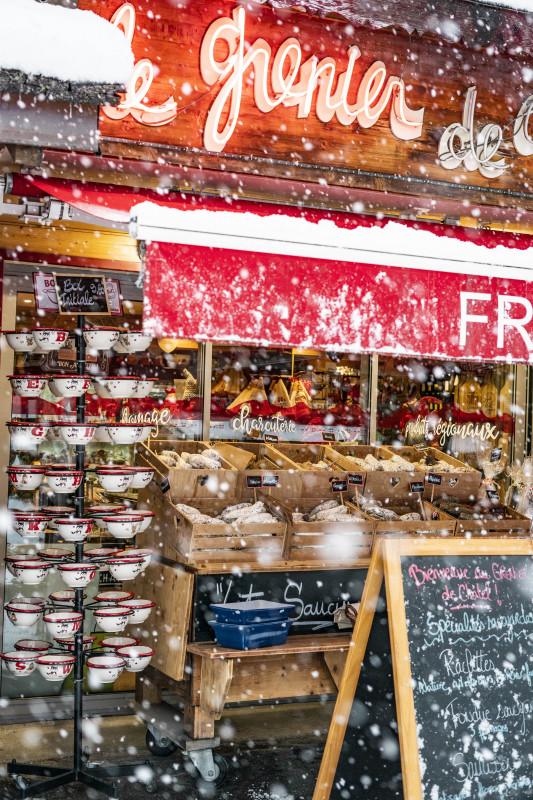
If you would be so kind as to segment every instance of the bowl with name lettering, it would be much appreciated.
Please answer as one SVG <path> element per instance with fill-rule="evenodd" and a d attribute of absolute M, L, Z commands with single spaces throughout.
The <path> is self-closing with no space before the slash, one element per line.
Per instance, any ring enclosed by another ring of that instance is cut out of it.
<path fill-rule="evenodd" d="M 100 639 L 100 643 L 105 654 L 114 655 L 117 649 L 123 647 L 136 645 L 140 643 L 140 639 L 129 636 L 111 636 Z"/>
<path fill-rule="evenodd" d="M 140 378 L 136 388 L 130 397 L 140 399 L 148 397 L 152 391 L 158 379 L 154 378 Z"/>
<path fill-rule="evenodd" d="M 121 657 L 125 660 L 126 670 L 130 672 L 142 672 L 150 663 L 151 659 L 156 652 L 150 647 L 145 645 L 129 645 L 116 650 L 117 655 Z"/>
<path fill-rule="evenodd" d="M 115 423 L 107 426 L 109 434 L 113 443 L 116 444 L 133 444 L 141 441 L 144 434 L 144 428 L 142 424 L 132 423 Z"/>
<path fill-rule="evenodd" d="M 26 585 L 39 585 L 48 575 L 52 566 L 51 562 L 30 560 L 24 560 L 22 561 L 16 561 L 13 565 L 15 576 L 22 583 Z"/>
<path fill-rule="evenodd" d="M 69 335 L 70 332 L 66 329 L 52 328 L 32 328 L 31 330 L 37 347 L 46 352 L 57 350 L 66 346 Z"/>
<path fill-rule="evenodd" d="M 123 670 L 125 665 L 125 660 L 121 657 L 114 655 L 99 655 L 89 657 L 87 660 L 89 686 L 96 686 L 102 683 L 108 683 L 116 681 Z"/>
<path fill-rule="evenodd" d="M 27 628 L 31 627 L 37 623 L 43 613 L 43 605 L 36 603 L 21 603 L 14 600 L 4 605 L 7 617 L 14 626 L 19 627 Z"/>
<path fill-rule="evenodd" d="M 98 565 L 94 563 L 78 562 L 61 563 L 57 567 L 58 572 L 66 585 L 72 588 L 85 588 L 95 576 L 98 569 Z"/>
<path fill-rule="evenodd" d="M 124 581 L 131 580 L 138 576 L 142 571 L 144 562 L 142 557 L 113 557 L 107 561 L 107 565 L 112 576 L 118 581 Z"/>
<path fill-rule="evenodd" d="M 50 642 L 44 640 L 32 639 L 23 639 L 17 641 L 14 646 L 16 651 L 30 651 L 35 654 L 46 653 L 52 646 Z"/>
<path fill-rule="evenodd" d="M 65 423 L 59 423 L 59 427 L 62 438 L 70 445 L 85 445 L 92 441 L 95 435 L 95 427 L 93 424 L 64 422 Z"/>
<path fill-rule="evenodd" d="M 94 379 L 94 386 L 95 392 L 100 398 L 105 399 L 111 399 L 111 396 L 107 388 L 107 377 L 98 377 Z"/>
<path fill-rule="evenodd" d="M 133 512 L 119 512 L 118 516 L 123 516 L 130 513 L 134 513 L 136 517 L 137 516 L 141 516 L 142 520 L 139 526 L 139 529 L 135 532 L 141 533 L 148 529 L 152 521 L 155 516 L 155 512 L 141 510 L 137 510 L 137 509 Z"/>
<path fill-rule="evenodd" d="M 49 634 L 53 637 L 70 636 L 77 632 L 81 627 L 83 616 L 82 612 L 70 611 L 62 609 L 61 610 L 45 613 L 43 618 Z"/>
<path fill-rule="evenodd" d="M 31 331 L 3 331 L 7 344 L 16 352 L 32 352 L 36 347 L 35 340 Z"/>
<path fill-rule="evenodd" d="M 72 558 L 73 554 L 71 550 L 65 548 L 57 547 L 47 547 L 37 551 L 39 556 L 44 560 L 48 560 L 54 562 L 67 560 Z"/>
<path fill-rule="evenodd" d="M 16 533 L 23 537 L 36 538 L 45 533 L 48 525 L 48 516 L 37 512 L 14 512 L 11 518 L 11 526 Z"/>
<path fill-rule="evenodd" d="M 0 657 L 4 662 L 9 672 L 14 675 L 19 676 L 31 674 L 35 668 L 35 661 L 38 656 L 38 653 L 34 651 L 22 650 L 16 650 L 0 654 Z"/>
<path fill-rule="evenodd" d="M 143 516 L 136 514 L 121 514 L 102 518 L 108 533 L 115 538 L 120 539 L 128 539 L 140 532 L 141 525 L 143 521 Z"/>
<path fill-rule="evenodd" d="M 45 439 L 50 429 L 50 424 L 46 422 L 7 422 L 6 424 L 9 430 L 11 438 L 11 445 L 14 450 L 23 450 L 30 449 L 34 447 Z"/>
<path fill-rule="evenodd" d="M 144 351 L 150 346 L 153 340 L 152 336 L 140 331 L 131 330 L 126 332 L 121 332 L 119 339 L 120 344 L 126 353 L 136 353 Z"/>
<path fill-rule="evenodd" d="M 8 378 L 10 382 L 13 393 L 24 398 L 36 398 L 40 396 L 45 389 L 48 382 L 47 376 L 37 375 L 13 375 Z"/>
<path fill-rule="evenodd" d="M 101 327 L 97 328 L 83 328 L 83 336 L 88 347 L 97 350 L 110 350 L 118 342 L 120 333 L 119 329 L 110 327 Z"/>
<path fill-rule="evenodd" d="M 131 398 L 139 382 L 139 378 L 128 376 L 115 376 L 107 379 L 106 384 L 106 388 L 112 399 L 124 399 Z"/>
<path fill-rule="evenodd" d="M 141 548 L 137 548 L 135 549 L 130 549 L 119 551 L 116 556 L 117 558 L 128 557 L 139 557 L 143 559 L 142 572 L 146 569 L 150 562 L 152 557 L 156 551 L 151 549 Z"/>
<path fill-rule="evenodd" d="M 96 470 L 98 480 L 101 486 L 105 491 L 113 493 L 121 493 L 127 491 L 130 487 L 135 476 L 134 468 L 124 467 L 103 467 Z"/>
<path fill-rule="evenodd" d="M 149 485 L 154 475 L 155 471 L 156 470 L 148 468 L 140 467 L 133 467 L 134 473 L 133 479 L 130 485 L 130 488 L 135 489 L 140 489 L 144 488 Z"/>
<path fill-rule="evenodd" d="M 45 472 L 47 483 L 50 489 L 55 493 L 69 494 L 75 492 L 81 484 L 83 479 L 83 471 L 59 470 Z M 55 523 L 57 526 L 57 519 Z"/>
<path fill-rule="evenodd" d="M 60 517 L 55 519 L 55 523 L 60 536 L 64 541 L 73 542 L 83 542 L 91 532 L 93 525 L 93 519 L 88 517 L 87 518 L 69 517 Z"/>
<path fill-rule="evenodd" d="M 95 595 L 94 600 L 102 605 L 115 605 L 119 602 L 132 599 L 135 593 L 124 590 L 106 590 Z"/>
<path fill-rule="evenodd" d="M 60 648 L 74 653 L 76 637 L 74 636 L 68 636 L 66 637 L 55 637 L 55 640 Z M 96 635 L 92 635 L 84 632 L 82 640 L 82 644 L 83 652 L 92 649 L 93 645 L 97 638 Z"/>
<path fill-rule="evenodd" d="M 108 633 L 122 632 L 126 626 L 131 615 L 131 610 L 120 607 L 116 605 L 99 607 L 94 610 L 94 617 L 99 627 L 104 631 Z"/>
<path fill-rule="evenodd" d="M 77 398 L 82 396 L 89 390 L 91 383 L 91 376 L 67 375 L 57 375 L 49 378 L 49 387 L 51 391 L 56 397 L 67 398 Z"/>
<path fill-rule="evenodd" d="M 149 600 L 138 598 L 134 598 L 126 600 L 120 601 L 116 604 L 124 608 L 128 608 L 132 611 L 132 615 L 129 620 L 129 624 L 142 624 L 147 620 L 152 610 L 156 606 L 155 602 Z"/>
<path fill-rule="evenodd" d="M 35 663 L 40 673 L 46 680 L 55 682 L 65 680 L 72 670 L 76 659 L 75 655 L 51 654 L 44 654 L 37 657 Z"/>
<path fill-rule="evenodd" d="M 27 491 L 33 491 L 40 486 L 44 479 L 46 467 L 42 466 L 11 466 L 6 469 L 11 485 L 18 490 Z"/>
<path fill-rule="evenodd" d="M 41 562 L 44 560 L 33 552 L 26 552 L 6 556 L 4 559 L 5 564 L 8 571 L 13 577 L 16 577 L 15 571 L 14 567 L 16 562 L 25 561 L 30 561 Z"/>

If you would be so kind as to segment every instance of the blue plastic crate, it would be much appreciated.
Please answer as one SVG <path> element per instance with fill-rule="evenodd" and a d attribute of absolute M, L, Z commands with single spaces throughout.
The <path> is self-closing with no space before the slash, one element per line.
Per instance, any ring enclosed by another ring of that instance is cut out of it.
<path fill-rule="evenodd" d="M 263 623 L 261 622 L 286 620 L 291 612 L 295 607 L 294 605 L 262 600 L 252 600 L 254 601 L 219 604 L 211 604 L 210 607 L 215 614 L 215 621 L 223 623 L 240 624 Z"/>
<path fill-rule="evenodd" d="M 294 620 L 284 620 L 249 624 L 230 624 L 211 621 L 209 623 L 215 632 L 217 644 L 222 647 L 243 650 L 248 650 L 284 644 L 287 638 L 288 632 Z"/>

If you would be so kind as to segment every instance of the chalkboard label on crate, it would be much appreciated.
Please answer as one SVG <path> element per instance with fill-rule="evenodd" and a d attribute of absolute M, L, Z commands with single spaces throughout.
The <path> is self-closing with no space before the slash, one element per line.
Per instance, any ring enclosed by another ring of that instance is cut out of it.
<path fill-rule="evenodd" d="M 331 480 L 331 486 L 332 492 L 337 493 L 347 492 L 348 488 L 348 483 L 346 479 L 342 480 Z"/>
<path fill-rule="evenodd" d="M 500 460 L 502 453 L 502 449 L 501 447 L 499 448 L 494 448 L 491 452 L 490 461 L 492 462 L 496 462 Z"/>
<path fill-rule="evenodd" d="M 257 488 L 261 488 L 263 484 L 263 480 L 261 476 L 246 476 L 246 484 L 247 488 L 251 488 L 255 489 Z"/>
<path fill-rule="evenodd" d="M 349 485 L 364 486 L 365 482 L 365 476 L 361 474 L 349 473 L 348 476 L 348 481 Z"/>
<path fill-rule="evenodd" d="M 279 436 L 272 434 L 265 433 L 263 437 L 265 443 L 270 443 L 275 444 L 279 443 Z"/>
<path fill-rule="evenodd" d="M 170 490 L 170 483 L 168 478 L 165 478 L 161 483 L 160 487 L 163 494 Z"/>
<path fill-rule="evenodd" d="M 54 274 L 55 285 L 58 299 L 59 314 L 78 314 L 85 315 L 106 314 L 110 313 L 107 292 L 106 280 L 104 276 L 93 276 L 69 274 Z"/>
<path fill-rule="evenodd" d="M 262 483 L 263 487 L 279 487 L 279 475 L 263 475 L 262 478 Z"/>
<path fill-rule="evenodd" d="M 493 502 L 495 502 L 499 503 L 500 501 L 499 493 L 497 491 L 493 490 L 487 490 L 486 492 L 487 498 Z"/>
<path fill-rule="evenodd" d="M 336 437 L 334 433 L 332 432 L 322 432 L 322 438 L 323 442 L 336 442 Z"/>
<path fill-rule="evenodd" d="M 433 485 L 441 485 L 442 483 L 442 475 L 432 473 L 428 473 L 427 476 L 427 480 L 428 484 Z"/>
<path fill-rule="evenodd" d="M 418 451 L 421 452 L 425 451 L 429 449 L 429 445 L 425 442 L 420 443 L 414 444 L 414 448 Z"/>
<path fill-rule="evenodd" d="M 422 494 L 424 490 L 424 482 L 420 481 L 409 482 L 410 492 L 414 494 L 419 493 L 417 494 Z"/>

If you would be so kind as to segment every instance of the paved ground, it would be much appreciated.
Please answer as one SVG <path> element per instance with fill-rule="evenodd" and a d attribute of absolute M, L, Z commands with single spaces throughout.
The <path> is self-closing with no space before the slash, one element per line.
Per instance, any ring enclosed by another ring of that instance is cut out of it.
<path fill-rule="evenodd" d="M 331 712 L 331 705 L 308 704 L 300 706 L 286 706 L 270 712 L 261 709 L 232 711 L 220 722 L 219 733 L 225 740 L 219 751 L 228 763 L 228 778 L 219 786 L 199 783 L 194 768 L 178 751 L 168 758 L 153 758 L 145 747 L 145 726 L 135 718 L 109 718 L 87 723 L 85 732 L 92 751 L 91 760 L 115 763 L 142 762 L 149 757 L 154 765 L 158 786 L 157 800 L 296 800 L 311 800 Z M 5 764 L 15 757 L 17 761 L 44 762 L 51 765 L 69 766 L 71 729 L 63 723 L 36 723 L 24 725 L 0 727 L 0 800 L 14 800 L 17 796 L 11 779 L 5 776 Z M 46 800 L 99 800 L 102 796 L 77 784 L 49 792 Z M 142 783 L 131 783 L 124 779 L 119 782 L 121 800 L 145 800 L 150 797 Z M 151 772 L 144 770 L 143 777 L 150 778 Z"/>

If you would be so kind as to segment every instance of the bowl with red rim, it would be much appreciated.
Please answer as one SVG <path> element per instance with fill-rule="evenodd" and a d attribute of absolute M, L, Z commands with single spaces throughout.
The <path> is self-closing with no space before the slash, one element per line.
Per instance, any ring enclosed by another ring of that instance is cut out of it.
<path fill-rule="evenodd" d="M 15 563 L 19 561 L 32 561 L 42 562 L 42 558 L 34 553 L 19 553 L 17 554 L 9 555 L 4 558 L 4 561 L 9 572 L 13 577 L 16 577 L 15 573 L 14 568 Z"/>
<path fill-rule="evenodd" d="M 125 660 L 126 670 L 130 672 L 140 672 L 148 666 L 155 652 L 151 647 L 144 645 L 130 645 L 116 649 L 116 653 Z"/>
<path fill-rule="evenodd" d="M 103 648 L 104 652 L 111 655 L 115 654 L 116 650 L 121 647 L 136 645 L 140 643 L 140 639 L 129 636 L 111 636 L 100 639 L 100 644 Z"/>
<path fill-rule="evenodd" d="M 137 387 L 136 388 L 131 396 L 133 398 L 137 398 L 141 399 L 148 397 L 157 382 L 158 378 L 139 378 Z"/>
<path fill-rule="evenodd" d="M 15 488 L 24 491 L 33 491 L 40 486 L 44 479 L 46 467 L 42 466 L 11 466 L 6 468 L 10 483 Z"/>
<path fill-rule="evenodd" d="M 141 516 L 142 518 L 139 529 L 136 533 L 141 533 L 148 529 L 150 525 L 152 520 L 155 516 L 155 512 L 140 510 L 136 510 L 133 512 L 119 512 L 119 516 L 123 516 L 127 514 L 133 513 L 137 516 Z"/>
<path fill-rule="evenodd" d="M 40 396 L 47 386 L 48 380 L 48 376 L 38 375 L 12 375 L 8 377 L 13 393 L 20 397 L 29 398 L 36 398 Z"/>
<path fill-rule="evenodd" d="M 112 536 L 118 539 L 128 539 L 140 532 L 141 525 L 143 521 L 143 517 L 139 514 L 123 514 L 103 517 L 103 522 L 105 523 L 107 532 Z"/>
<path fill-rule="evenodd" d="M 63 422 L 59 424 L 60 434 L 66 443 L 72 445 L 84 445 L 92 441 L 95 435 L 95 428 L 94 424 L 71 422 Z"/>
<path fill-rule="evenodd" d="M 112 440 L 108 432 L 108 423 L 102 422 L 94 422 L 95 430 L 95 435 L 94 440 L 100 442 L 111 443 Z"/>
<path fill-rule="evenodd" d="M 139 330 L 128 330 L 120 334 L 119 341 L 124 353 L 135 353 L 145 351 L 151 344 L 153 340 L 153 337 Z"/>
<path fill-rule="evenodd" d="M 30 449 L 43 441 L 46 437 L 50 428 L 50 424 L 46 422 L 7 422 L 6 424 L 9 430 L 13 449 L 18 450 Z"/>
<path fill-rule="evenodd" d="M 28 559 L 29 560 L 16 561 L 12 564 L 16 578 L 26 585 L 38 585 L 47 577 L 52 567 L 52 563 L 41 560 L 37 561 Z"/>
<path fill-rule="evenodd" d="M 156 551 L 152 549 L 140 548 L 133 549 L 129 549 L 121 551 L 117 554 L 117 558 L 126 557 L 140 557 L 143 559 L 143 563 L 142 572 L 146 569 L 150 562 L 152 557 Z"/>
<path fill-rule="evenodd" d="M 107 558 L 114 556 L 120 551 L 116 548 L 110 547 L 104 547 L 100 548 L 93 548 L 84 552 L 84 556 L 89 559 L 99 563 L 105 564 Z"/>
<path fill-rule="evenodd" d="M 132 612 L 132 615 L 129 620 L 129 624 L 141 624 L 146 621 L 156 604 L 152 601 L 139 598 L 134 598 L 126 600 L 120 601 L 119 600 L 118 605 L 125 608 L 129 608 Z"/>
<path fill-rule="evenodd" d="M 143 424 L 142 429 L 142 433 L 141 431 L 139 442 L 143 442 L 152 434 L 154 430 L 154 426 L 150 424 Z"/>
<path fill-rule="evenodd" d="M 16 596 L 12 598 L 9 602 L 24 606 L 31 605 L 38 605 L 42 607 L 46 606 L 47 602 L 45 598 L 41 596 L 37 595 L 31 596 Z"/>
<path fill-rule="evenodd" d="M 75 636 L 68 636 L 66 637 L 55 637 L 55 640 L 60 648 L 74 653 L 76 640 Z M 88 633 L 83 633 L 82 646 L 84 651 L 92 649 L 93 645 L 97 638 L 96 636 Z"/>
<path fill-rule="evenodd" d="M 114 376 L 107 379 L 105 383 L 105 386 L 111 398 L 116 399 L 124 399 L 131 398 L 138 385 L 139 381 L 138 377 L 128 376 Z"/>
<path fill-rule="evenodd" d="M 75 511 L 74 507 L 64 506 L 46 506 L 41 509 L 41 513 L 46 515 L 49 520 L 48 524 L 49 528 L 57 531 L 56 519 L 60 517 L 67 517 L 72 515 Z"/>
<path fill-rule="evenodd" d="M 56 397 L 67 398 L 77 398 L 82 396 L 89 390 L 91 383 L 91 377 L 86 375 L 56 375 L 49 378 L 49 387 L 51 391 Z"/>
<path fill-rule="evenodd" d="M 97 623 L 102 630 L 109 633 L 122 632 L 124 629 L 132 613 L 130 609 L 122 608 L 116 605 L 98 607 L 94 611 L 94 617 Z"/>
<path fill-rule="evenodd" d="M 52 646 L 50 642 L 42 640 L 34 639 L 24 639 L 16 642 L 14 646 L 15 646 L 15 650 L 30 651 L 36 654 L 47 652 Z"/>
<path fill-rule="evenodd" d="M 52 654 L 48 653 L 37 656 L 35 663 L 41 675 L 48 681 L 62 681 L 66 679 L 72 670 L 76 659 L 75 655 L 68 654 Z"/>
<path fill-rule="evenodd" d="M 105 522 L 103 521 L 105 517 L 127 511 L 127 506 L 123 505 L 105 504 L 97 506 L 90 506 L 85 508 L 85 512 L 88 517 L 92 517 L 100 528 L 107 529 Z"/>
<path fill-rule="evenodd" d="M 75 492 L 81 484 L 83 479 L 83 471 L 65 470 L 47 470 L 45 474 L 49 488 L 55 493 L 68 494 Z M 57 520 L 54 520 L 54 521 L 57 526 Z"/>
<path fill-rule="evenodd" d="M 49 633 L 52 637 L 71 636 L 79 630 L 82 624 L 83 616 L 81 612 L 66 610 L 59 610 L 45 613 L 43 618 Z"/>
<path fill-rule="evenodd" d="M 111 399 L 111 396 L 107 388 L 107 377 L 98 377 L 94 379 L 94 384 L 95 394 L 102 399 Z"/>
<path fill-rule="evenodd" d="M 37 623 L 43 613 L 43 606 L 40 604 L 20 603 L 13 600 L 3 606 L 5 610 L 8 618 L 13 625 L 17 627 L 29 628 Z"/>
<path fill-rule="evenodd" d="M 113 493 L 120 493 L 126 491 L 130 487 L 135 475 L 134 468 L 128 467 L 103 467 L 96 470 L 98 480 L 101 486 L 105 491 Z"/>
<path fill-rule="evenodd" d="M 94 563 L 78 562 L 61 563 L 57 567 L 58 572 L 65 583 L 71 588 L 85 588 L 95 576 L 98 569 L 98 565 Z"/>
<path fill-rule="evenodd" d="M 37 551 L 38 555 L 45 560 L 48 560 L 53 562 L 66 560 L 72 558 L 73 554 L 71 550 L 65 548 L 57 547 L 47 547 L 49 548 L 44 548 Z"/>
<path fill-rule="evenodd" d="M 75 600 L 75 591 L 72 589 L 68 589 L 66 590 L 61 590 L 55 591 L 49 594 L 49 598 L 53 605 L 66 605 L 73 604 Z M 84 592 L 83 595 L 83 600 L 85 600 L 87 596 Z"/>
<path fill-rule="evenodd" d="M 109 350 L 119 341 L 120 329 L 110 327 L 88 328 L 83 328 L 83 336 L 87 345 L 92 349 L 101 350 Z"/>
<path fill-rule="evenodd" d="M 9 346 L 16 352 L 32 352 L 36 347 L 35 340 L 31 331 L 3 331 L 4 335 Z"/>
<path fill-rule="evenodd" d="M 4 662 L 7 668 L 11 674 L 19 676 L 31 674 L 35 668 L 35 661 L 39 654 L 36 651 L 16 650 L 0 654 L 0 657 Z"/>
<path fill-rule="evenodd" d="M 31 331 L 37 347 L 46 352 L 60 349 L 66 346 L 69 335 L 70 332 L 66 329 L 54 328 L 32 328 Z"/>
<path fill-rule="evenodd" d="M 155 471 L 154 469 L 141 467 L 133 467 L 134 471 L 133 479 L 130 485 L 130 488 L 135 489 L 140 489 L 144 488 L 149 485 L 154 475 Z"/>
<path fill-rule="evenodd" d="M 73 542 L 79 542 L 84 541 L 91 532 L 94 522 L 93 518 L 57 517 L 54 521 L 60 536 L 64 541 Z"/>
<path fill-rule="evenodd" d="M 125 660 L 121 657 L 114 655 L 103 654 L 105 655 L 98 655 L 87 657 L 88 677 L 89 686 L 95 686 L 104 683 L 115 682 L 123 670 L 125 665 Z"/>
<path fill-rule="evenodd" d="M 108 432 L 111 439 L 114 444 L 130 444 L 140 442 L 141 438 L 144 434 L 144 426 L 136 423 L 127 423 L 122 423 L 107 424 Z"/>
<path fill-rule="evenodd" d="M 20 536 L 29 538 L 38 537 L 46 532 L 49 519 L 47 515 L 36 512 L 16 512 L 12 514 L 11 523 L 11 527 Z"/>
<path fill-rule="evenodd" d="M 113 557 L 107 560 L 107 566 L 112 576 L 118 581 L 124 581 L 131 580 L 141 573 L 143 569 L 144 559 L 141 557 L 124 557 Z"/>
<path fill-rule="evenodd" d="M 104 605 L 109 605 L 116 604 L 121 601 L 133 599 L 135 593 L 124 590 L 106 590 L 95 595 L 94 600 Z"/>

